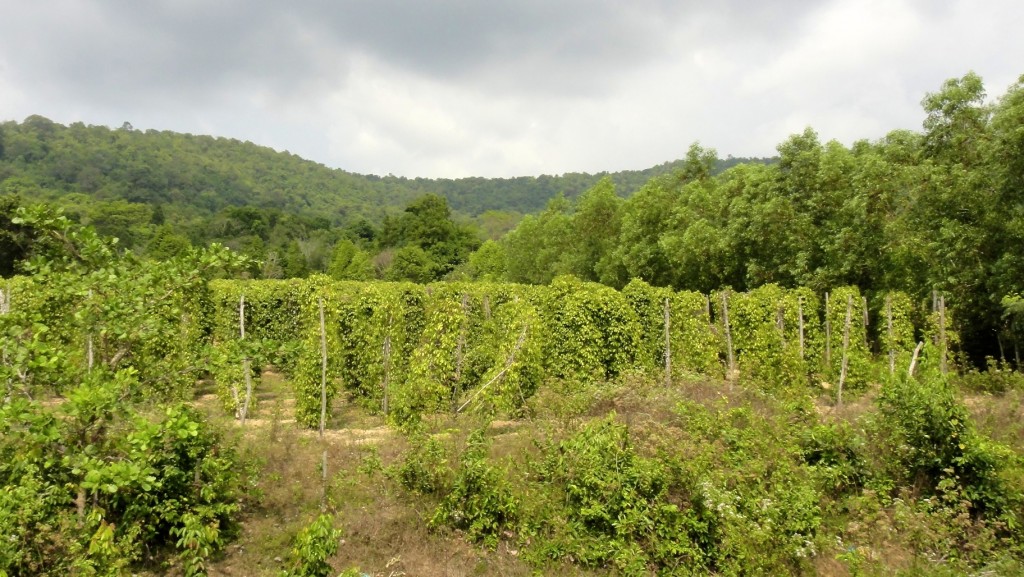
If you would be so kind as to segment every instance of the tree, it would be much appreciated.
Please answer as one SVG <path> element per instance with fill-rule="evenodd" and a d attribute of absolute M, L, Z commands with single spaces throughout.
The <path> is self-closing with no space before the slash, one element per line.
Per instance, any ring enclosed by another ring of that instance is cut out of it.
<path fill-rule="evenodd" d="M 610 178 L 605 177 L 578 199 L 575 212 L 572 217 L 572 231 L 571 244 L 566 255 L 568 271 L 582 279 L 596 281 L 620 288 L 628 282 L 627 273 L 624 266 L 615 257 L 614 250 L 618 243 L 621 222 L 620 209 L 623 202 L 615 193 L 615 186 Z"/>
<path fill-rule="evenodd" d="M 571 218 L 568 213 L 569 204 L 563 196 L 559 195 L 550 200 L 546 209 L 538 215 L 528 215 L 505 237 L 504 242 L 507 259 L 507 274 L 509 281 L 534 284 L 547 284 L 556 276 L 568 272 L 567 258 L 571 249 L 572 227 Z"/>
<path fill-rule="evenodd" d="M 507 257 L 504 245 L 493 240 L 487 240 L 474 252 L 468 257 L 468 273 L 472 279 L 477 280 L 496 281 L 504 279 L 507 269 Z"/>
<path fill-rule="evenodd" d="M 438 266 L 423 249 L 417 246 L 411 245 L 397 249 L 394 253 L 390 266 L 385 273 L 385 279 L 392 281 L 407 281 L 419 283 L 428 283 L 436 279 Z"/>
<path fill-rule="evenodd" d="M 362 281 L 371 280 L 374 276 L 373 265 L 369 254 L 358 248 L 352 240 L 342 239 L 335 244 L 327 271 L 328 275 L 337 280 L 355 280 Z"/>
<path fill-rule="evenodd" d="M 972 167 L 981 160 L 990 110 L 984 105 L 985 91 L 982 79 L 972 71 L 961 78 L 947 80 L 939 92 L 927 94 L 921 103 L 927 115 L 924 122 L 925 134 L 925 149 L 927 154 L 938 161 L 948 163 L 953 162 Z"/>

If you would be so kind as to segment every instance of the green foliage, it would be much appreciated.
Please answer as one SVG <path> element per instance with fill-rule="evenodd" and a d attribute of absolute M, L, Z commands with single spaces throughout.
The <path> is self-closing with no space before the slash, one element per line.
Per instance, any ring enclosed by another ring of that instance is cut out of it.
<path fill-rule="evenodd" d="M 364 281 L 371 280 L 374 275 L 372 263 L 369 254 L 363 251 L 353 242 L 347 239 L 342 239 L 335 245 L 330 263 L 327 270 L 327 274 L 336 280 L 345 280 Z"/>
<path fill-rule="evenodd" d="M 373 283 L 341 289 L 345 293 L 332 304 L 338 309 L 338 324 L 336 329 L 339 349 L 332 349 L 334 357 L 339 357 L 339 377 L 347 388 L 359 396 L 372 409 L 388 413 L 397 386 L 405 379 L 411 357 L 424 325 L 423 303 L 426 295 L 423 287 L 405 283 Z"/>
<path fill-rule="evenodd" d="M 231 536 L 240 498 L 237 459 L 194 409 L 175 404 L 151 416 L 138 415 L 123 405 L 123 397 L 136 385 L 134 372 L 123 371 L 108 378 L 96 376 L 71 391 L 66 403 L 53 410 L 32 402 L 16 400 L 0 407 L 0 453 L 4 458 L 0 468 L 0 531 L 11 537 L 1 547 L 6 549 L 0 569 L 13 574 L 58 575 L 72 570 L 110 572 L 145 559 L 142 553 L 177 552 L 188 574 L 202 574 L 205 559 Z"/>
<path fill-rule="evenodd" d="M 951 380 L 962 390 L 980 393 L 1001 395 L 1013 391 L 1024 391 L 1024 374 L 1010 367 L 1008 363 L 997 361 L 989 356 L 984 370 L 970 368 L 962 374 L 956 376 Z"/>
<path fill-rule="evenodd" d="M 445 448 L 439 440 L 428 436 L 421 431 L 413 431 L 409 438 L 411 448 L 403 457 L 401 463 L 386 470 L 387 476 L 397 481 L 407 490 L 416 494 L 427 495 L 439 495 L 447 491 L 450 485 L 448 459 Z"/>
<path fill-rule="evenodd" d="M 41 385 L 57 393 L 81 380 L 91 369 L 114 371 L 130 368 L 139 373 L 140 388 L 132 391 L 133 398 L 182 398 L 188 394 L 203 367 L 204 300 L 207 280 L 214 274 L 241 266 L 244 262 L 221 246 L 191 253 L 186 257 L 163 262 L 139 261 L 129 254 L 119 255 L 89 228 L 80 228 L 62 215 L 40 207 L 19 212 L 18 220 L 31 225 L 54 244 L 51 251 L 24 265 L 33 275 L 30 279 L 9 284 L 10 313 L 0 318 L 0 335 L 11 362 L 3 367 L 22 391 L 29 392 Z"/>
<path fill-rule="evenodd" d="M 342 372 L 343 357 L 339 354 L 340 344 L 339 328 L 341 309 L 339 295 L 327 276 L 318 275 L 311 278 L 301 286 L 299 320 L 302 324 L 300 339 L 293 377 L 296 402 L 295 409 L 296 421 L 307 428 L 318 428 L 322 415 L 330 415 L 334 397 L 339 393 L 338 379 Z M 324 349 L 327 355 L 325 360 Z"/>
<path fill-rule="evenodd" d="M 501 279 L 506 276 L 508 264 L 505 246 L 493 240 L 488 239 L 478 249 L 468 256 L 468 275 L 473 279 L 493 282 Z"/>
<path fill-rule="evenodd" d="M 539 543 L 534 554 L 542 558 L 571 560 L 588 567 L 613 566 L 626 575 L 648 574 L 651 569 L 685 565 L 695 572 L 709 567 L 709 559 L 702 546 L 709 530 L 709 513 L 699 501 L 683 504 L 669 498 L 674 482 L 669 469 L 658 461 L 639 456 L 631 444 L 626 427 L 616 422 L 614 414 L 585 427 L 570 439 L 545 448 L 543 461 L 539 465 L 540 482 L 556 495 L 542 519 L 530 520 Z"/>
<path fill-rule="evenodd" d="M 517 518 L 519 505 L 501 471 L 488 463 L 487 454 L 488 445 L 482 431 L 474 431 L 469 437 L 460 458 L 451 487 L 438 506 L 429 522 L 431 528 L 445 526 L 465 532 L 467 537 L 474 542 L 480 542 L 492 548 L 496 546 L 502 530 L 507 526 L 514 524 Z"/>
<path fill-rule="evenodd" d="M 472 392 L 473 396 L 464 402 L 473 402 L 472 410 L 492 415 L 499 414 L 510 415 L 516 413 L 537 390 L 545 376 L 544 353 L 546 340 L 545 327 L 537 308 L 524 299 L 514 299 L 497 306 L 492 316 L 483 327 L 484 335 L 479 347 L 472 351 L 477 362 L 483 371 L 479 378 L 479 387 Z"/>
<path fill-rule="evenodd" d="M 641 349 L 641 331 L 636 314 L 621 293 L 600 285 L 582 282 L 572 277 L 558 277 L 543 298 L 542 314 L 547 330 L 545 357 L 549 375 L 573 379 L 611 378 L 633 367 Z"/>
<path fill-rule="evenodd" d="M 334 527 L 333 519 L 330 515 L 322 513 L 308 526 L 299 532 L 295 539 L 295 544 L 292 550 L 293 568 L 282 573 L 283 577 L 329 577 L 335 571 L 327 560 L 337 553 L 342 532 Z"/>
<path fill-rule="evenodd" d="M 854 492 L 862 488 L 868 480 L 869 470 L 868 464 L 864 456 L 866 440 L 847 423 L 837 422 L 835 423 L 824 423 L 805 429 L 800 444 L 800 454 L 822 492 L 835 497 Z"/>
<path fill-rule="evenodd" d="M 849 390 L 865 389 L 869 377 L 871 357 L 868 345 L 864 320 L 865 309 L 860 292 L 856 287 L 842 287 L 832 291 L 825 314 L 826 322 L 830 324 L 830 361 L 825 369 L 834 383 L 838 383 L 842 368 L 844 339 L 847 317 L 850 321 L 848 337 L 846 381 L 844 387 Z"/>
<path fill-rule="evenodd" d="M 884 434 L 890 475 L 902 484 L 912 484 L 934 495 L 954 489 L 968 504 L 974 514 L 984 514 L 1004 522 L 1011 529 L 1020 526 L 1020 506 L 1024 499 L 1024 493 L 1019 486 L 1011 485 L 1005 475 L 1012 462 L 1010 450 L 978 433 L 972 423 L 966 408 L 956 397 L 954 389 L 942 378 L 919 380 L 903 378 L 893 380 L 885 386 L 879 399 L 879 409 L 885 424 L 879 424 Z"/>
<path fill-rule="evenodd" d="M 427 298 L 424 303 L 424 326 L 410 360 L 405 378 L 397 385 L 391 408 L 397 421 L 401 423 L 422 412 L 434 413 L 450 409 L 460 388 L 461 370 L 461 360 L 459 356 L 465 354 L 467 326 L 469 322 L 467 307 L 460 302 L 458 294 L 441 294 Z"/>
<path fill-rule="evenodd" d="M 789 291 L 771 283 L 746 293 L 730 293 L 728 297 L 731 332 L 741 374 L 769 389 L 799 391 L 804 389 L 821 353 L 822 337 L 817 319 L 818 300 L 814 294 L 805 289 Z M 724 302 L 720 293 L 715 299 L 724 321 Z"/>
<path fill-rule="evenodd" d="M 911 356 L 916 346 L 914 321 L 914 307 L 909 296 L 901 292 L 890 292 L 885 295 L 879 314 L 878 329 L 880 352 L 889 356 L 890 360 L 894 367 L 905 367 L 909 366 Z"/>
<path fill-rule="evenodd" d="M 724 346 L 709 317 L 709 303 L 704 295 L 692 292 L 678 292 L 665 288 L 655 288 L 638 279 L 633 279 L 621 292 L 635 312 L 642 330 L 642 353 L 638 354 L 637 365 L 648 370 L 663 368 L 665 348 L 665 301 L 668 300 L 669 325 L 669 346 L 673 374 L 678 377 L 688 374 L 720 375 L 723 368 L 718 356 Z"/>

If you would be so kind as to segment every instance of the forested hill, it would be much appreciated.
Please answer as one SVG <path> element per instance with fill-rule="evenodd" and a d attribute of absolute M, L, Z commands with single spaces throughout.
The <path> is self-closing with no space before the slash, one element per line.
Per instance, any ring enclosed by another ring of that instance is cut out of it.
<path fill-rule="evenodd" d="M 138 131 L 127 124 L 119 129 L 75 123 L 67 127 L 40 116 L 30 116 L 23 121 L 0 124 L 0 193 L 16 193 L 27 199 L 54 200 L 72 193 L 84 194 L 87 198 L 73 197 L 73 204 L 91 200 L 128 202 L 162 206 L 162 210 L 190 220 L 213 215 L 227 207 L 243 206 L 282 210 L 286 213 L 326 219 L 331 225 L 344 225 L 361 217 L 378 224 L 386 214 L 398 212 L 414 198 L 430 193 L 444 196 L 455 213 L 474 217 L 490 210 L 530 213 L 541 210 L 559 192 L 572 199 L 593 186 L 604 176 L 611 176 L 621 196 L 628 196 L 653 177 L 675 171 L 683 161 L 669 162 L 644 170 L 594 174 L 570 173 L 559 176 L 499 178 L 427 179 L 353 174 L 255 144 L 231 139 L 152 130 Z M 721 162 L 720 171 L 744 160 L 731 158 Z"/>

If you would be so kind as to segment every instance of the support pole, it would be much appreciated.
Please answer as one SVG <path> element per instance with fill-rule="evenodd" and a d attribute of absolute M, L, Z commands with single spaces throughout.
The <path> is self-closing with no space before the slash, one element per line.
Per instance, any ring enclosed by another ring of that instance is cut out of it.
<path fill-rule="evenodd" d="M 853 302 L 852 295 L 848 295 L 847 304 L 847 310 L 845 319 L 840 377 L 838 385 L 837 398 L 837 406 L 842 406 L 842 396 L 844 384 L 847 377 L 848 363 L 849 336 L 852 320 Z"/>
<path fill-rule="evenodd" d="M 924 341 L 918 343 L 914 350 L 908 371 L 908 377 L 913 377 L 919 355 L 924 345 Z"/>
<path fill-rule="evenodd" d="M 666 387 L 670 386 L 672 381 L 671 354 L 670 331 L 670 302 L 669 298 L 664 298 L 664 356 L 665 378 L 665 383 Z"/>
<path fill-rule="evenodd" d="M 945 299 L 943 295 L 938 297 L 940 355 L 940 370 L 943 375 L 948 374 L 948 364 L 947 360 L 948 352 L 948 345 L 946 331 L 946 314 Z"/>
<path fill-rule="evenodd" d="M 731 385 L 734 379 L 736 369 L 731 330 L 729 319 L 728 298 L 729 292 L 725 290 L 722 294 L 723 304 L 723 317 L 724 327 L 727 344 L 728 372 L 727 379 Z"/>
<path fill-rule="evenodd" d="M 801 295 L 798 299 L 799 334 L 799 351 L 801 360 L 805 359 L 805 330 L 803 308 L 803 298 Z"/>
<path fill-rule="evenodd" d="M 245 381 L 245 395 L 244 402 L 241 409 L 241 425 L 244 426 L 248 415 L 252 392 L 251 367 L 250 360 L 247 354 L 243 357 L 243 373 Z M 243 293 L 240 300 L 240 337 L 242 342 L 242 346 L 245 347 L 245 317 L 244 313 L 245 307 L 245 298 Z"/>
<path fill-rule="evenodd" d="M 327 397 L 326 393 L 327 375 L 327 352 L 325 315 L 323 298 L 321 297 L 319 301 L 320 340 L 322 361 L 321 366 L 321 412 L 319 424 L 319 432 L 321 440 L 323 439 L 326 417 L 326 411 Z"/>
<path fill-rule="evenodd" d="M 890 373 L 892 376 L 895 372 L 895 349 L 893 323 L 892 310 L 892 296 L 890 293 L 886 298 L 887 333 L 888 341 L 888 350 Z"/>
<path fill-rule="evenodd" d="M 825 296 L 825 366 L 829 368 L 829 372 L 831 369 L 831 325 L 829 305 L 830 303 L 830 295 L 826 291 Z"/>
<path fill-rule="evenodd" d="M 319 298 L 319 311 L 320 333 L 322 365 L 321 380 L 321 411 L 319 425 L 319 439 L 323 450 L 321 468 L 322 492 L 320 507 L 322 513 L 326 511 L 327 486 L 328 472 L 328 452 L 324 437 L 327 397 L 326 393 L 327 371 L 327 352 L 325 315 L 323 298 Z"/>

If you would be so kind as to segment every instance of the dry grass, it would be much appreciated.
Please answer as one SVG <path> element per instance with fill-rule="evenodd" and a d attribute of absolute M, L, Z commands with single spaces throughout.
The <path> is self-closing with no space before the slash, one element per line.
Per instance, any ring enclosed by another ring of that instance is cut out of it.
<path fill-rule="evenodd" d="M 333 567 L 338 571 L 355 566 L 368 575 L 395 577 L 402 575 L 443 576 L 497 575 L 518 576 L 531 574 L 531 569 L 519 559 L 515 547 L 504 543 L 492 551 L 472 546 L 459 536 L 428 531 L 426 522 L 434 510 L 429 500 L 410 495 L 385 479 L 376 462 L 383 466 L 396 463 L 407 448 L 405 438 L 353 402 L 336 401 L 322 445 L 317 432 L 298 428 L 293 417 L 294 401 L 288 382 L 277 372 L 265 371 L 257 387 L 257 401 L 244 428 L 235 420 L 225 416 L 215 395 L 207 388 L 199 387 L 196 404 L 214 420 L 220 422 L 237 443 L 246 459 L 257 464 L 260 471 L 250 494 L 251 507 L 244 511 L 240 535 L 209 567 L 210 576 L 276 576 L 288 565 L 293 536 L 318 515 L 322 496 L 321 461 L 324 447 L 327 451 L 327 507 L 344 533 Z M 488 422 L 477 417 L 437 417 L 427 426 L 435 432 L 466 431 Z M 507 439 L 515 435 L 518 422 L 495 423 L 490 431 Z"/>
<path fill-rule="evenodd" d="M 293 400 L 289 384 L 277 373 L 265 372 L 258 387 L 258 402 L 244 430 L 233 419 L 225 418 L 214 397 L 201 396 L 196 403 L 229 428 L 246 457 L 260 464 L 260 474 L 253 488 L 254 505 L 245 511 L 241 534 L 210 567 L 211 576 L 276 576 L 287 564 L 293 536 L 317 516 L 321 500 L 320 463 L 323 447 L 328 451 L 327 505 L 344 535 L 332 564 L 336 571 L 356 566 L 366 575 L 393 577 L 404 575 L 441 576 L 501 575 L 518 576 L 537 574 L 537 569 L 521 560 L 515 541 L 501 541 L 493 551 L 470 544 L 462 535 L 427 529 L 437 498 L 414 495 L 385 477 L 383 468 L 400 463 L 409 449 L 409 440 L 355 403 L 340 399 L 333 410 L 323 446 L 315 431 L 299 429 L 292 418 Z M 681 380 L 666 388 L 659 380 L 625 375 L 615 383 L 597 382 L 585 384 L 550 381 L 528 401 L 525 419 L 496 421 L 470 414 L 426 416 L 423 431 L 444 443 L 450 458 L 456 461 L 470 431 L 484 428 L 491 439 L 491 459 L 509 470 L 513 485 L 523 480 L 524 462 L 538 453 L 537 441 L 565 438 L 584 423 L 614 411 L 620 421 L 628 424 L 640 451 L 651 456 L 662 450 L 684 451 L 676 406 L 683 401 L 699 404 L 718 414 L 742 406 L 771 421 L 785 411 L 778 401 L 755 389 L 703 378 Z M 859 574 L 880 575 L 895 568 L 917 575 L 921 544 L 935 524 L 918 512 L 866 493 L 846 502 L 830 533 L 857 545 L 866 558 Z M 1024 394 L 1008 393 L 1001 396 L 973 396 L 966 400 L 980 429 L 1021 452 L 1024 445 Z M 816 400 L 810 418 L 858 425 L 876 409 L 877 387 L 846 398 L 840 408 L 827 390 Z M 841 577 L 852 575 L 850 562 L 839 559 L 848 545 L 823 543 L 811 566 L 814 574 Z M 543 572 L 567 575 L 606 574 L 561 565 Z"/>

